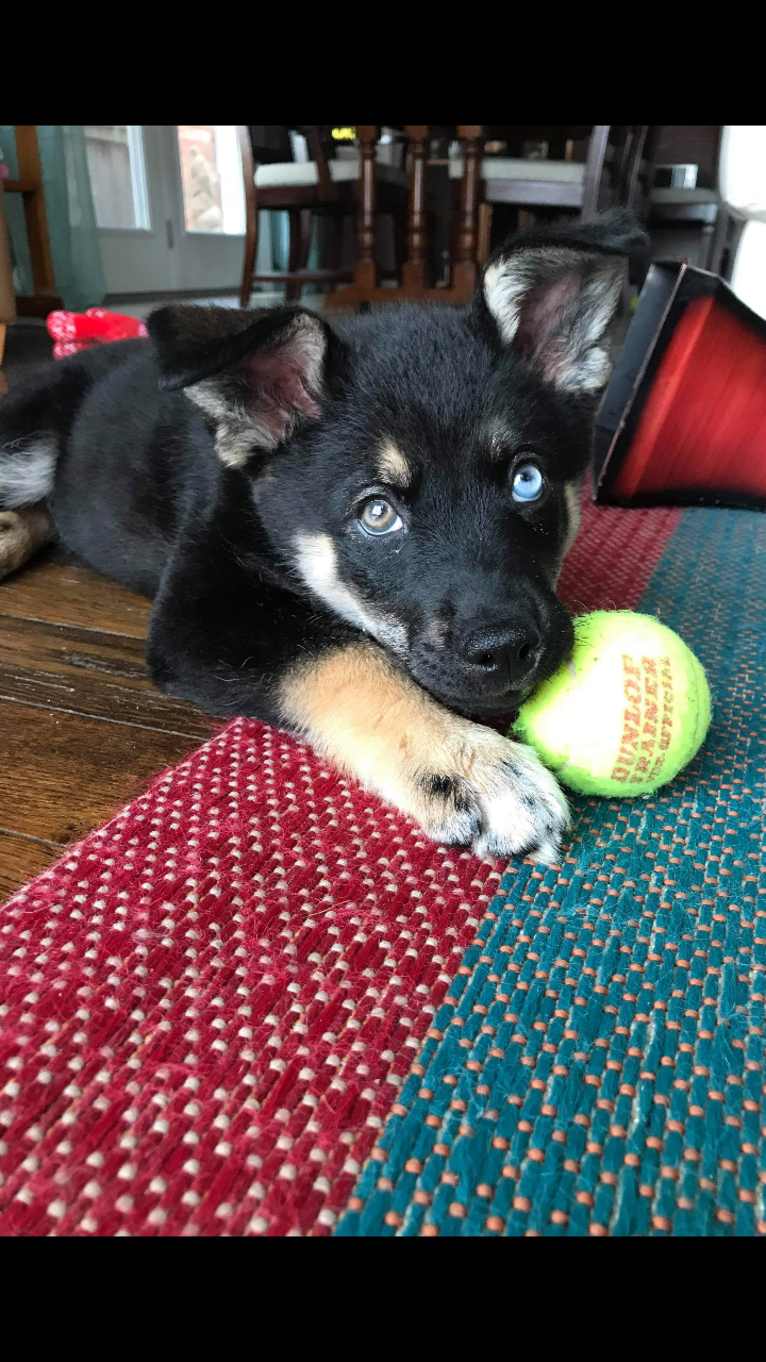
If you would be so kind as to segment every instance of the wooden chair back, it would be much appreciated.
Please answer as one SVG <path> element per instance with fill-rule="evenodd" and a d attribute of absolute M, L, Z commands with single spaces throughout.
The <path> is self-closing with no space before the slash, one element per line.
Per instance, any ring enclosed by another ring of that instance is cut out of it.
<path fill-rule="evenodd" d="M 353 272 L 341 264 L 340 235 L 336 229 L 336 260 L 333 268 L 308 270 L 307 266 L 313 212 L 334 217 L 337 229 L 341 217 L 350 215 L 364 199 L 364 191 L 348 177 L 333 179 L 330 165 L 337 158 L 331 125 L 303 125 L 263 128 L 238 126 L 246 206 L 245 245 L 240 305 L 246 308 L 254 282 L 285 283 L 287 300 L 298 300 L 304 283 L 330 285 L 349 280 Z M 258 233 L 258 213 L 260 208 L 288 211 L 290 219 L 290 256 L 287 271 L 255 273 Z M 317 167 L 316 183 L 290 183 L 256 187 L 256 169 L 259 164 L 292 161 L 291 131 L 306 138 L 309 161 Z M 389 184 L 382 187 L 380 209 L 402 219 L 405 206 L 403 186 Z M 364 178 L 367 151 L 362 143 L 360 172 Z M 372 148 L 372 178 L 374 182 L 374 142 Z M 397 229 L 394 240 L 399 241 L 401 235 Z M 376 242 L 372 229 L 372 249 Z"/>

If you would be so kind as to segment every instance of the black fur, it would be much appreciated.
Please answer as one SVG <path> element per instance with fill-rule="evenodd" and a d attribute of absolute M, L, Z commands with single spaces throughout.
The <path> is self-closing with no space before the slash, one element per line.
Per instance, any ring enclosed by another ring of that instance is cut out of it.
<path fill-rule="evenodd" d="M 626 214 L 613 213 L 592 224 L 530 233 L 497 252 L 488 265 L 511 271 L 523 294 L 516 338 L 508 343 L 509 318 L 480 291 L 468 309 L 410 306 L 329 325 L 304 308 L 278 308 L 261 314 L 200 307 L 166 307 L 149 318 L 150 339 L 113 344 L 57 363 L 14 390 L 0 405 L 0 488 L 41 446 L 55 450 L 55 478 L 46 498 L 59 537 L 85 564 L 155 599 L 148 644 L 148 666 L 157 685 L 219 714 L 240 713 L 280 722 L 279 684 L 295 664 L 359 635 L 370 622 L 318 590 L 296 550 L 296 535 L 329 537 L 337 562 L 337 580 L 367 612 L 378 641 L 423 687 L 455 709 L 474 714 L 509 713 L 531 686 L 558 666 L 571 646 L 571 624 L 554 591 L 569 523 L 564 486 L 580 480 L 589 463 L 596 398 L 592 388 L 593 278 L 612 290 L 627 253 L 643 240 Z M 373 538 L 359 527 L 360 508 L 376 492 L 390 501 L 402 520 L 402 531 Z M 533 457 L 545 475 L 545 491 L 534 505 L 515 504 L 509 488 L 515 469 Z M 381 446 L 393 443 L 412 470 L 408 487 L 396 490 L 379 473 Z"/>

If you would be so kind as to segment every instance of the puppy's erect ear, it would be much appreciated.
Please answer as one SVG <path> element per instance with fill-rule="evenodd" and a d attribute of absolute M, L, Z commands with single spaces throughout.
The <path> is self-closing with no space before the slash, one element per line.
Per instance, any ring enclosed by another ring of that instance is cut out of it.
<path fill-rule="evenodd" d="M 215 307 L 177 305 L 163 308 L 150 315 L 147 326 L 159 357 L 162 390 L 184 389 L 206 415 L 215 434 L 217 454 L 226 465 L 239 468 L 256 452 L 272 452 L 290 439 L 301 421 L 317 418 L 331 367 L 340 365 L 344 346 L 321 318 L 305 309 L 282 307 L 258 313 Z"/>
<path fill-rule="evenodd" d="M 475 314 L 488 311 L 498 330 L 501 342 L 532 363 L 544 379 L 560 389 L 582 396 L 595 395 L 606 383 L 611 368 L 608 354 L 601 343 L 617 308 L 627 256 L 647 240 L 628 210 L 616 209 L 584 224 L 545 227 L 517 236 L 493 253 L 486 266 L 480 290 L 474 303 Z"/>

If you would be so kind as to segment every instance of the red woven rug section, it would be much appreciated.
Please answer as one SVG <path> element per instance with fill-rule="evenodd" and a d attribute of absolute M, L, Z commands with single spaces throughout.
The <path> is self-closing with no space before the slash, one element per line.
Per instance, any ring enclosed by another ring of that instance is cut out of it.
<path fill-rule="evenodd" d="M 594 506 L 586 491 L 582 503 L 582 520 L 578 536 L 564 564 L 558 587 L 561 598 L 576 612 L 600 609 L 634 609 L 639 603 L 668 541 L 679 524 L 683 510 L 679 508 L 633 509 L 627 515 L 622 508 Z"/>
<path fill-rule="evenodd" d="M 238 719 L 12 899 L 0 913 L 0 1123 L 0 1232 L 6 1235 L 330 1234 L 413 1061 L 505 868 L 427 841 L 413 824 L 322 765 L 310 750 L 265 725 Z M 582 540 L 567 563 L 565 592 L 586 606 L 635 603 L 678 520 L 675 512 L 627 512 L 587 508 Z"/>

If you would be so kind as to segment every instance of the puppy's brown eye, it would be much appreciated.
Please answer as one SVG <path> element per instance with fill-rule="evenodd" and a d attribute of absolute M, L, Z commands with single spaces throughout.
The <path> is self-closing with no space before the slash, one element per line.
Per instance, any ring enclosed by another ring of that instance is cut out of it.
<path fill-rule="evenodd" d="M 373 535 L 381 535 L 400 530 L 403 523 L 395 508 L 388 501 L 383 498 L 376 497 L 369 500 L 364 506 L 359 517 L 359 523 L 366 533 Z"/>

